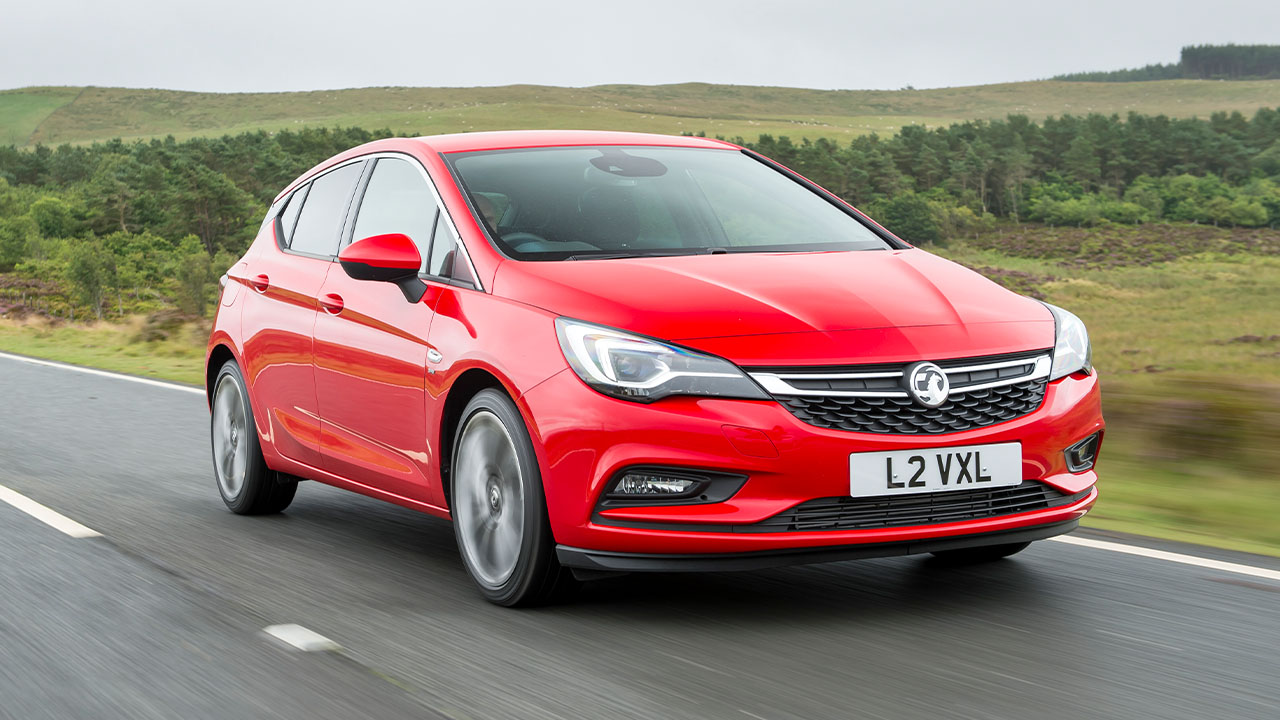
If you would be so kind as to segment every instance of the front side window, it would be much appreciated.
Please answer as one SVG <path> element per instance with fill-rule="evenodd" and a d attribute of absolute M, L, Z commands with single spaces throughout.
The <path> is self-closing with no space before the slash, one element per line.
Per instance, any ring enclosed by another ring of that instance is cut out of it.
<path fill-rule="evenodd" d="M 378 159 L 360 205 L 352 238 L 357 240 L 376 235 L 398 233 L 406 235 L 417 245 L 425 268 L 438 211 L 432 192 L 421 172 L 408 161 L 392 158 Z"/>
<path fill-rule="evenodd" d="M 477 217 L 506 254 L 521 260 L 557 260 L 610 256 L 666 255 L 717 252 L 781 252 L 888 249 L 889 243 L 850 213 L 781 172 L 737 150 L 627 146 L 608 147 L 565 147 L 459 153 L 446 157 L 477 211 Z"/>
<path fill-rule="evenodd" d="M 330 257 L 337 253 L 341 226 L 353 188 L 362 171 L 363 163 L 357 162 L 322 175 L 311 182 L 310 189 L 307 193 L 288 246 L 293 251 L 314 255 Z"/>

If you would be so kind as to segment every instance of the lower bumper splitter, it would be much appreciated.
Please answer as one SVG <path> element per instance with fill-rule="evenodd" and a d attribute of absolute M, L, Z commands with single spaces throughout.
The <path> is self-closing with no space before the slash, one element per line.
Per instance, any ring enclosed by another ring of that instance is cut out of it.
<path fill-rule="evenodd" d="M 691 554 L 651 554 L 596 551 L 562 545 L 557 546 L 557 558 L 562 566 L 607 572 L 686 572 L 743 571 L 782 566 L 908 555 L 985 546 L 1036 541 L 1070 532 L 1078 526 L 1079 520 L 1074 520 L 1007 531 L 892 543 L 858 544 L 826 547 L 735 553 Z"/>

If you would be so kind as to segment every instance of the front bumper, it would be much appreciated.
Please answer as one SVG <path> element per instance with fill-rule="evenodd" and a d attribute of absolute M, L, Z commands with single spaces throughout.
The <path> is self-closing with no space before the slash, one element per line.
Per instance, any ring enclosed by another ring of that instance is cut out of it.
<path fill-rule="evenodd" d="M 934 538 L 923 540 L 819 547 L 815 548 L 772 550 L 742 553 L 673 554 L 624 553 L 587 550 L 561 545 L 557 547 L 557 558 L 562 566 L 604 572 L 686 572 L 742 571 L 784 566 L 909 555 L 986 546 L 1037 541 L 1069 532 L 1078 526 L 1078 519 L 1016 530 Z"/>
<path fill-rule="evenodd" d="M 1103 428 L 1097 375 L 1074 375 L 1049 384 L 1041 408 L 1021 418 L 970 431 L 928 436 L 882 435 L 821 428 L 802 422 L 777 402 L 675 397 L 646 406 L 605 397 L 587 387 L 568 369 L 538 385 L 520 398 L 540 463 L 552 531 L 564 565 L 597 569 L 691 569 L 724 565 L 747 567 L 932 551 L 954 541 L 973 545 L 1016 542 L 1009 533 L 1046 533 L 1043 537 L 1070 530 L 1097 498 L 1095 472 L 1071 473 L 1064 464 L 1063 449 Z M 752 533 L 734 530 L 776 515 L 809 500 L 847 495 L 849 453 L 969 445 L 1015 441 L 1022 443 L 1023 478 L 1040 481 L 1068 495 L 1087 494 L 1069 504 L 1040 510 L 958 522 L 852 530 Z M 598 508 L 597 500 L 615 473 L 633 465 L 654 465 L 737 473 L 749 478 L 729 500 L 709 504 Z"/>

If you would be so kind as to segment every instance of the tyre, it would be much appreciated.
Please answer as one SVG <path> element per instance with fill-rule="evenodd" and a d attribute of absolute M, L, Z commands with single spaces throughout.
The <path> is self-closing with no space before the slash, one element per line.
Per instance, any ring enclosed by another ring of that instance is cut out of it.
<path fill-rule="evenodd" d="M 976 564 L 994 561 L 1016 554 L 1029 546 L 1030 542 L 993 545 L 942 551 L 931 553 L 940 561 L 954 565 L 963 565 Z"/>
<path fill-rule="evenodd" d="M 220 368 L 214 384 L 211 412 L 211 446 L 218 490 L 226 506 L 235 514 L 254 515 L 279 513 L 289 506 L 297 489 L 297 480 L 286 479 L 268 468 L 264 460 L 244 379 L 235 361 L 229 360 Z"/>
<path fill-rule="evenodd" d="M 557 598 L 574 585 L 571 574 L 557 563 L 540 473 L 527 428 L 512 400 L 495 389 L 485 389 L 474 395 L 464 410 L 455 435 L 451 468 L 451 508 L 457 544 L 467 570 L 487 601 L 507 607 L 543 604 Z"/>

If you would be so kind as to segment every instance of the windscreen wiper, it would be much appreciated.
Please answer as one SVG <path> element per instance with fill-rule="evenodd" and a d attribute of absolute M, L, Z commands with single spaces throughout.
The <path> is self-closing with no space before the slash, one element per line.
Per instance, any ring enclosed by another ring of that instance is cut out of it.
<path fill-rule="evenodd" d="M 690 255 L 705 252 L 702 250 L 686 251 L 673 250 L 662 250 L 651 252 L 609 253 L 586 253 L 571 255 L 564 259 L 568 261 L 602 259 L 618 259 L 648 257 L 664 257 Z"/>

